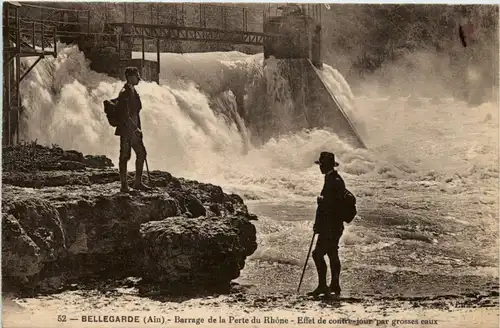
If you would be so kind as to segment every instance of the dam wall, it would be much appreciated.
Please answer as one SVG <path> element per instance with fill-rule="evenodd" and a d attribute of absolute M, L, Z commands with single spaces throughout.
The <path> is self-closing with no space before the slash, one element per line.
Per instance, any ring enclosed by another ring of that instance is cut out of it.
<path fill-rule="evenodd" d="M 307 107 L 308 115 L 316 127 L 331 128 L 340 138 L 349 142 L 352 146 L 360 148 L 366 148 L 365 145 L 335 94 L 333 90 L 331 90 L 318 72 L 321 68 L 316 68 L 308 59 L 303 65 L 305 66 L 307 81 Z"/>
<path fill-rule="evenodd" d="M 273 57 L 279 61 L 278 68 L 279 74 L 287 80 L 290 88 L 290 95 L 293 100 L 292 108 L 287 111 L 288 119 L 293 121 L 284 126 L 289 126 L 294 130 L 306 128 L 325 128 L 331 130 L 354 147 L 360 147 L 365 148 L 365 146 L 335 95 L 335 91 L 330 89 L 320 73 L 323 68 L 321 52 L 322 36 L 320 23 L 316 17 L 310 15 L 298 6 L 293 11 L 284 15 L 269 18 L 264 25 L 264 32 L 278 34 L 282 37 L 277 40 L 267 39 L 264 44 L 264 58 Z"/>
<path fill-rule="evenodd" d="M 316 68 L 309 59 L 286 59 L 280 61 L 280 75 L 286 79 L 289 84 L 293 102 L 293 119 L 296 123 L 295 129 L 304 128 L 320 128 L 330 130 L 346 141 L 352 146 L 358 148 L 366 148 L 366 147 L 335 95 L 333 90 L 329 88 L 318 72 L 322 68 Z"/>

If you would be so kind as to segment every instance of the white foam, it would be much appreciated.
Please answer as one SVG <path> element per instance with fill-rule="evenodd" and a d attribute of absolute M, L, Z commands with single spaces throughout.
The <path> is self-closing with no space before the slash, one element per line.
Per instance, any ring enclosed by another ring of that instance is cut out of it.
<path fill-rule="evenodd" d="M 161 84 L 143 82 L 137 87 L 143 102 L 142 120 L 150 168 L 167 170 L 177 175 L 218 183 L 231 189 L 246 190 L 260 198 L 314 197 L 321 183 L 317 168 L 313 163 L 320 151 L 334 151 L 342 165 L 338 168 L 347 176 L 362 176 L 366 179 L 396 177 L 414 180 L 427 180 L 430 171 L 442 182 L 454 174 L 478 180 L 497 176 L 496 162 L 498 155 L 498 115 L 495 104 L 487 103 L 474 108 L 467 107 L 463 102 L 449 100 L 440 104 L 412 105 L 408 99 L 356 97 L 341 74 L 326 64 L 321 73 L 328 86 L 335 94 L 354 123 L 363 126 L 362 134 L 371 146 L 371 150 L 353 149 L 334 134 L 319 129 L 278 136 L 261 145 L 251 144 L 252 135 L 245 121 L 238 112 L 235 99 L 238 92 L 245 92 L 245 115 L 255 121 L 264 110 L 280 113 L 282 128 L 286 131 L 286 122 L 291 116 L 287 114 L 292 105 L 287 81 L 277 74 L 279 61 L 271 58 L 263 70 L 263 55 L 247 55 L 236 52 L 195 54 L 161 54 Z M 75 47 L 58 46 L 59 54 L 56 59 L 47 58 L 35 67 L 22 84 L 22 103 L 27 109 L 24 124 L 24 139 L 35 139 L 44 144 L 56 143 L 65 148 L 73 148 L 88 153 L 106 154 L 116 162 L 118 151 L 118 141 L 103 112 L 102 101 L 117 95 L 124 82 L 91 71 L 81 52 Z M 258 99 L 263 97 L 258 85 L 267 78 L 268 99 L 273 99 L 269 108 L 262 109 Z M 157 54 L 146 53 L 146 57 L 153 59 Z"/>

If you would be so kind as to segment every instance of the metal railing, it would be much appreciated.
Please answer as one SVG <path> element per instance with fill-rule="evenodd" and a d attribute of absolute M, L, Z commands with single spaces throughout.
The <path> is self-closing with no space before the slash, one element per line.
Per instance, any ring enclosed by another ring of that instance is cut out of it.
<path fill-rule="evenodd" d="M 19 7 L 19 13 L 21 21 L 26 21 L 44 24 L 47 26 L 56 26 L 59 31 L 79 31 L 90 32 L 91 17 L 89 9 L 73 9 L 44 6 L 35 5 L 23 2 L 21 7 Z"/>
<path fill-rule="evenodd" d="M 264 10 L 237 6 L 195 3 L 137 3 L 105 3 L 105 21 L 108 23 L 121 23 L 163 25 L 172 25 L 186 27 L 208 28 L 224 30 L 233 30 L 249 32 L 262 32 L 266 14 Z"/>
<path fill-rule="evenodd" d="M 18 25 L 9 19 L 9 26 L 11 31 L 16 31 L 18 28 L 21 41 L 21 46 L 25 49 L 29 48 L 36 49 L 38 46 L 42 52 L 47 48 L 53 46 L 56 41 L 56 27 L 54 26 L 47 25 L 43 23 L 35 21 L 26 21 L 19 19 Z"/>

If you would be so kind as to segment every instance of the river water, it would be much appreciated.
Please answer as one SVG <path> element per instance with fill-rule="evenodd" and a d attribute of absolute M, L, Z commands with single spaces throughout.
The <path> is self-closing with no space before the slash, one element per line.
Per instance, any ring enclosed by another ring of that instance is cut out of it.
<path fill-rule="evenodd" d="M 221 185 L 226 192 L 235 192 L 242 196 L 252 212 L 257 213 L 258 250 L 248 259 L 239 282 L 250 286 L 254 292 L 292 291 L 296 288 L 311 238 L 315 198 L 321 189 L 323 178 L 314 162 L 321 151 L 333 151 L 340 163 L 339 170 L 349 188 L 358 198 L 359 217 L 347 227 L 341 240 L 342 283 L 346 292 L 354 294 L 389 293 L 393 294 L 451 292 L 480 282 L 479 276 L 491 281 L 498 276 L 498 102 L 488 102 L 472 106 L 445 94 L 423 99 L 418 93 L 405 95 L 384 94 L 378 87 L 354 94 L 340 72 L 325 64 L 323 77 L 346 111 L 369 149 L 353 149 L 331 132 L 319 129 L 302 131 L 259 142 L 245 120 L 259 121 L 256 98 L 263 97 L 258 86 L 266 79 L 274 101 L 268 109 L 286 114 L 290 102 L 287 81 L 276 74 L 276 60 L 270 60 L 263 69 L 263 56 L 229 52 L 198 54 L 162 54 L 161 84 L 142 82 L 137 88 L 143 102 L 142 119 L 150 169 L 166 170 L 175 175 Z M 119 144 L 102 111 L 102 101 L 117 95 L 123 82 L 91 71 L 81 52 L 75 47 L 60 47 L 59 57 L 43 59 L 22 83 L 22 101 L 26 109 L 23 138 L 88 153 L 108 155 L 116 164 Z M 316 281 L 314 266 L 310 260 L 303 289 L 313 288 Z M 236 92 L 244 92 L 245 117 L 237 111 Z M 458 281 L 455 287 L 450 287 L 450 280 Z"/>

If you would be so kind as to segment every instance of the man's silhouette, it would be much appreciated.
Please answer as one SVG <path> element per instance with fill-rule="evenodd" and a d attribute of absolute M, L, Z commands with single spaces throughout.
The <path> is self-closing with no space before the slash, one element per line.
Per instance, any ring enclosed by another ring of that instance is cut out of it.
<path fill-rule="evenodd" d="M 320 166 L 321 173 L 325 175 L 325 181 L 321 194 L 318 198 L 318 205 L 314 227 L 314 233 L 318 234 L 316 246 L 312 253 L 312 256 L 316 266 L 318 274 L 318 287 L 313 291 L 308 294 L 310 295 L 328 294 L 335 293 L 338 297 L 341 291 L 339 279 L 341 267 L 338 252 L 338 245 L 344 229 L 342 217 L 338 214 L 338 204 L 342 200 L 345 189 L 345 184 L 343 180 L 335 169 L 339 165 L 335 160 L 335 154 L 328 152 L 322 152 L 318 161 L 314 162 Z M 327 268 L 324 256 L 328 255 L 330 261 L 331 275 L 331 283 L 329 287 L 326 283 Z"/>
<path fill-rule="evenodd" d="M 135 167 L 136 165 L 135 181 L 132 187 L 139 190 L 146 190 L 151 189 L 142 183 L 142 175 L 144 164 L 146 157 L 146 150 L 142 138 L 140 115 L 139 115 L 142 108 L 142 103 L 135 87 L 140 81 L 140 75 L 136 67 L 127 67 L 125 70 L 125 75 L 127 82 L 119 93 L 118 100 L 120 123 L 116 128 L 115 135 L 120 136 L 120 144 L 119 167 L 121 186 L 121 192 L 129 192 L 127 180 L 127 165 L 128 161 L 131 157 L 131 149 L 134 149 L 136 156 Z"/>

